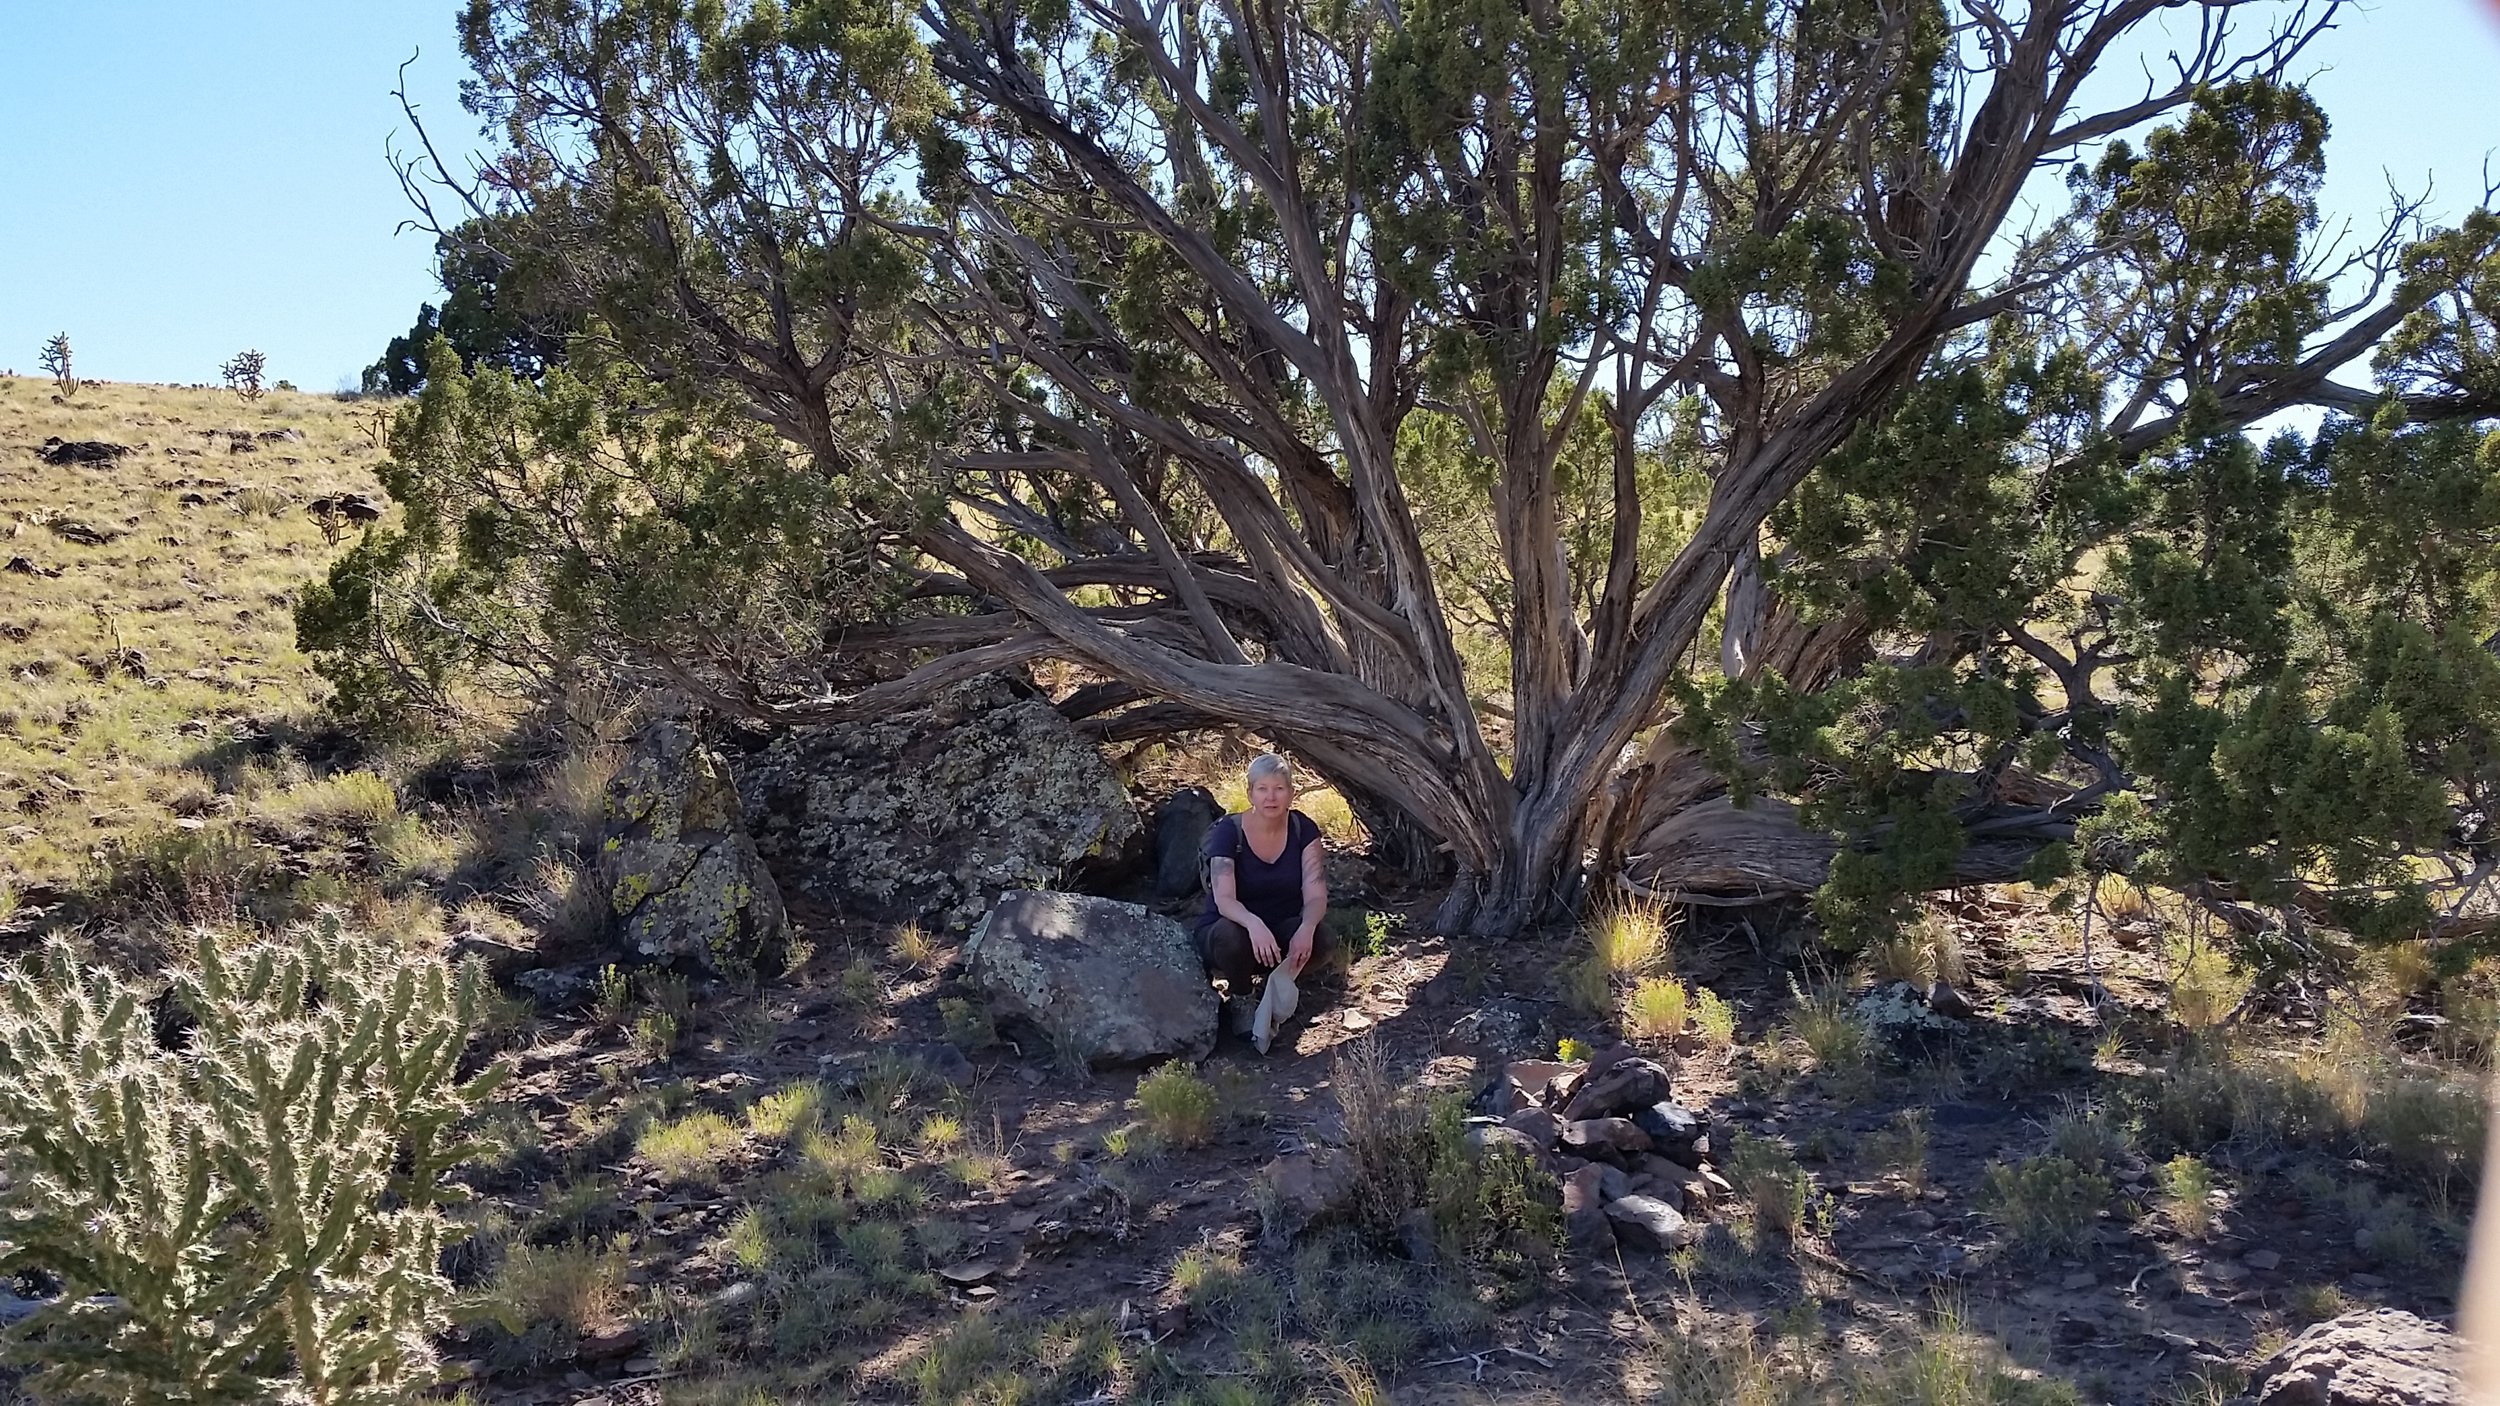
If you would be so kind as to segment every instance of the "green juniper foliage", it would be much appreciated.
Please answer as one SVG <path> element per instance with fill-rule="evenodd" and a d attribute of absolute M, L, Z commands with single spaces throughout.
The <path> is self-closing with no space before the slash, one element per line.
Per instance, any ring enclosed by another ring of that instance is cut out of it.
<path fill-rule="evenodd" d="M 1819 688 L 1793 686 L 1773 670 L 1724 684 L 1683 683 L 1679 734 L 1734 778 L 1739 800 L 1775 797 L 1839 845 L 1815 905 L 1830 934 L 1849 944 L 1890 932 L 1914 892 L 1975 879 L 2057 879 L 2078 862 L 2228 903 L 2245 933 L 2265 910 L 2385 939 L 2420 934 L 2470 887 L 2500 779 L 2500 661 L 2485 644 L 2500 624 L 2500 439 L 2487 423 L 2500 284 L 2500 220 L 2487 214 L 2388 254 L 2391 276 L 2428 296 L 2377 353 L 2384 397 L 2358 392 L 2311 437 L 2247 438 L 2234 397 L 2299 369 L 2302 343 L 2330 321 L 2313 241 L 2326 120 L 2298 90 L 2246 81 L 2205 92 L 2184 118 L 2078 172 L 2063 241 L 2113 251 L 2062 316 L 2008 317 L 1947 350 L 1884 422 L 1861 431 L 1772 516 L 1781 597 L 1825 621 L 1861 612 L 1874 635 L 1921 642 Z"/>
<path fill-rule="evenodd" d="M 43 1400 L 71 1403 L 399 1403 L 439 1377 L 432 1335 L 446 1325 L 451 1288 L 436 1264 L 452 1232 L 440 1212 L 462 1194 L 445 1178 L 480 1149 L 460 1132 L 495 1084 L 498 1072 L 458 1076 L 482 981 L 353 933 L 329 916 L 289 935 L 230 952 L 203 933 L 192 965 L 174 977 L 167 1004 L 187 1028 L 169 1048 L 148 995 L 108 971 L 83 965 L 64 941 L 0 976 L 0 1146 L 10 1175 L 0 1199 L 0 1276 L 30 1274 L 60 1284 L 59 1298 L 11 1331 L 7 1349 Z"/>
<path fill-rule="evenodd" d="M 2093 66 L 2155 37 L 2159 6 L 2065 5 L 2015 29 L 1978 0 L 1436 0 L 1379 8 L 645 1 L 613 7 L 479 0 L 461 18 L 470 105 L 499 142 L 474 239 L 571 341 L 535 385 L 445 353 L 391 445 L 406 529 L 374 533 L 302 607 L 301 635 L 351 705 L 442 707 L 469 680 L 533 690 L 578 670 L 669 682 L 759 723 L 877 714 L 968 674 L 1049 657 L 1078 666 L 1107 735 L 1139 738 L 1212 720 L 1267 729 L 1313 757 L 1389 861 L 1449 881 L 1439 929 L 1502 936 L 1573 910 L 1594 855 L 1649 891 L 1723 899 L 1808 892 L 1840 942 L 1882 935 L 1918 889 L 2092 867 L 2183 887 L 2251 929 L 2282 915 L 2398 932 L 2454 907 L 2485 869 L 2477 766 L 2490 703 L 2467 644 L 2491 633 L 2480 426 L 2500 411 L 2492 214 L 2429 231 L 2402 217 L 2342 259 L 2317 219 L 2329 121 L 2288 74 L 2331 16 L 2315 7 L 2186 56 L 2182 83 L 2148 103 L 2097 112 Z M 2303 405 L 2338 416 L 2315 440 L 2254 445 L 2248 427 Z M 2069 207 L 2030 218 L 2018 193 L 2046 165 L 2070 171 Z M 2464 508 L 2463 529 L 2423 543 L 2398 524 Z M 2375 354 L 2375 385 L 2336 379 Z"/>

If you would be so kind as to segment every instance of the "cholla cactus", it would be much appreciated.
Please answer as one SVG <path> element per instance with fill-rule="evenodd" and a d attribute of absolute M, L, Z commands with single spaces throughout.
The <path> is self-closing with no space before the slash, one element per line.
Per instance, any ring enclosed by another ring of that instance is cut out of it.
<path fill-rule="evenodd" d="M 461 1194 L 444 1177 L 477 1149 L 458 1134 L 501 1070 L 461 1081 L 457 1068 L 479 996 L 477 974 L 344 934 L 334 916 L 313 927 L 233 953 L 203 933 L 192 968 L 174 979 L 171 1001 L 197 1022 L 175 1050 L 162 1045 L 143 994 L 108 971 L 85 969 L 57 939 L 32 963 L 0 973 L 0 1149 L 10 1175 L 0 1196 L 0 1275 L 36 1270 L 64 1286 L 62 1297 L 11 1332 L 11 1354 L 39 1370 L 30 1383 L 44 1400 L 89 1403 L 398 1403 L 439 1376 L 434 1343 L 452 1288 L 435 1269 L 449 1230 L 439 1210 Z"/>

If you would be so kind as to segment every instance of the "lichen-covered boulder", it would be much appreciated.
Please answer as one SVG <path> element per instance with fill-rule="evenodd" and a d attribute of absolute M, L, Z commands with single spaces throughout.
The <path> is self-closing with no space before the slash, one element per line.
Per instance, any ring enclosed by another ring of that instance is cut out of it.
<path fill-rule="evenodd" d="M 1100 1066 L 1206 1056 L 1216 1039 L 1219 1003 L 1194 947 L 1177 922 L 1142 907 L 1087 895 L 1019 889 L 1005 893 L 976 927 L 963 952 L 970 980 L 984 995 L 995 1018 L 1039 1028 L 1060 1055 Z"/>
<path fill-rule="evenodd" d="M 2442 1325 L 2401 1310 L 2385 1308 L 2350 1312 L 2311 1326 L 2263 1363 L 2253 1375 L 2248 1395 L 2241 1399 L 2255 1406 L 2459 1406 L 2467 1397 L 2458 1374 L 2458 1350 L 2452 1334 Z"/>
<path fill-rule="evenodd" d="M 1121 847 L 1141 829 L 1129 797 L 1095 748 L 1046 701 L 1000 676 L 987 676 L 952 688 L 923 710 L 860 723 L 798 729 L 776 740 L 744 769 L 747 822 L 760 848 L 801 890 L 846 913 L 886 921 L 929 921 L 960 929 L 976 920 L 1006 889 L 1047 887 L 1085 857 Z"/>
<path fill-rule="evenodd" d="M 612 916 L 610 939 L 627 962 L 670 966 L 690 972 L 734 976 L 780 970 L 790 932 L 780 893 L 743 825 L 736 782 L 724 757 L 703 745 L 690 724 L 665 718 L 646 728 L 607 788 L 594 875 Z"/>

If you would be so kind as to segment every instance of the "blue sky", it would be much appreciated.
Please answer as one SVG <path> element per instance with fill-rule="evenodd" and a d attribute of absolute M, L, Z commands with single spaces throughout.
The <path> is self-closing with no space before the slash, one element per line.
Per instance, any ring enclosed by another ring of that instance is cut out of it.
<path fill-rule="evenodd" d="M 462 66 L 453 40 L 451 0 L 0 0 L 0 366 L 31 373 L 44 338 L 68 330 L 83 374 L 112 380 L 208 381 L 232 352 L 254 346 L 269 355 L 270 375 L 321 391 L 351 380 L 433 294 L 428 237 L 393 231 L 409 211 L 384 156 L 385 142 L 406 126 L 390 94 L 399 64 L 417 50 L 410 91 L 441 136 L 469 138 L 475 125 L 456 105 Z M 2386 176 L 2413 190 L 2436 177 L 2435 211 L 2451 215 L 2472 204 L 2500 133 L 2500 0 L 2380 0 L 2310 52 L 2316 90 L 2335 122 L 2329 206 L 2363 224 L 2386 203 Z"/>

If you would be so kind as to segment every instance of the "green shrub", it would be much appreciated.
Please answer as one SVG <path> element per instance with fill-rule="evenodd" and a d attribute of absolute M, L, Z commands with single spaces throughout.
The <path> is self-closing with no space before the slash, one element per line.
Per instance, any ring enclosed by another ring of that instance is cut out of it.
<path fill-rule="evenodd" d="M 1349 1047 L 1336 1061 L 1332 1080 L 1342 1111 L 1353 1180 L 1353 1217 L 1360 1232 L 1380 1243 L 1400 1244 L 1408 1216 L 1419 1209 L 1429 1214 L 1436 1236 L 1461 1259 L 1492 1271 L 1498 1278 L 1517 1284 L 1551 1259 L 1561 1239 L 1560 1192 L 1552 1177 L 1516 1155 L 1479 1156 L 1466 1142 L 1464 1096 L 1430 1095 L 1392 1077 L 1378 1046 L 1368 1040 Z"/>
<path fill-rule="evenodd" d="M 2078 1246 L 2091 1229 L 2098 1212 L 2108 1205 L 2114 1190 L 2108 1178 L 2086 1171 L 2065 1157 L 2050 1155 L 2028 1159 L 2016 1165 L 1992 1164 L 1986 1170 L 1976 1202 L 2016 1243 L 2043 1250 L 2064 1251 Z"/>
<path fill-rule="evenodd" d="M 1206 1144 L 1215 1134 L 1220 1108 L 1216 1091 L 1188 1062 L 1175 1060 L 1158 1067 L 1138 1081 L 1135 1102 L 1155 1139 L 1166 1147 L 1190 1148 Z"/>
<path fill-rule="evenodd" d="M 1734 1044 L 1736 1036 L 1736 1013 L 1733 1005 L 1708 988 L 1698 986 L 1693 992 L 1691 1017 L 1694 1029 L 1704 1043 L 1722 1049 Z"/>
<path fill-rule="evenodd" d="M 1681 982 L 1669 977 L 1645 977 L 1638 981 L 1624 1000 L 1621 1018 L 1625 1033 L 1639 1039 L 1668 1040 L 1681 1034 L 1687 1018 L 1689 994 Z"/>
<path fill-rule="evenodd" d="M 2161 1179 L 2168 1214 L 2181 1233 L 2193 1239 L 2203 1239 L 2211 1231 L 2213 1219 L 2210 1199 L 2216 1187 L 2212 1170 L 2199 1158 L 2183 1154 L 2172 1159 L 2161 1168 Z"/>
<path fill-rule="evenodd" d="M 501 1073 L 456 1077 L 478 998 L 478 976 L 344 931 L 332 918 L 231 954 L 203 933 L 190 966 L 173 975 L 171 1001 L 197 1024 L 178 1050 L 163 1046 L 140 994 L 109 971 L 84 969 L 64 942 L 0 975 L 0 1144 L 12 1152 L 0 1277 L 33 1271 L 60 1281 L 62 1295 L 15 1330 L 9 1348 L 45 1399 L 68 1402 L 400 1403 L 439 1378 L 431 1334 L 446 1325 L 452 1286 L 436 1271 L 441 1249 L 455 1234 L 440 1211 L 461 1194 L 445 1177 L 484 1149 L 459 1135 Z"/>

